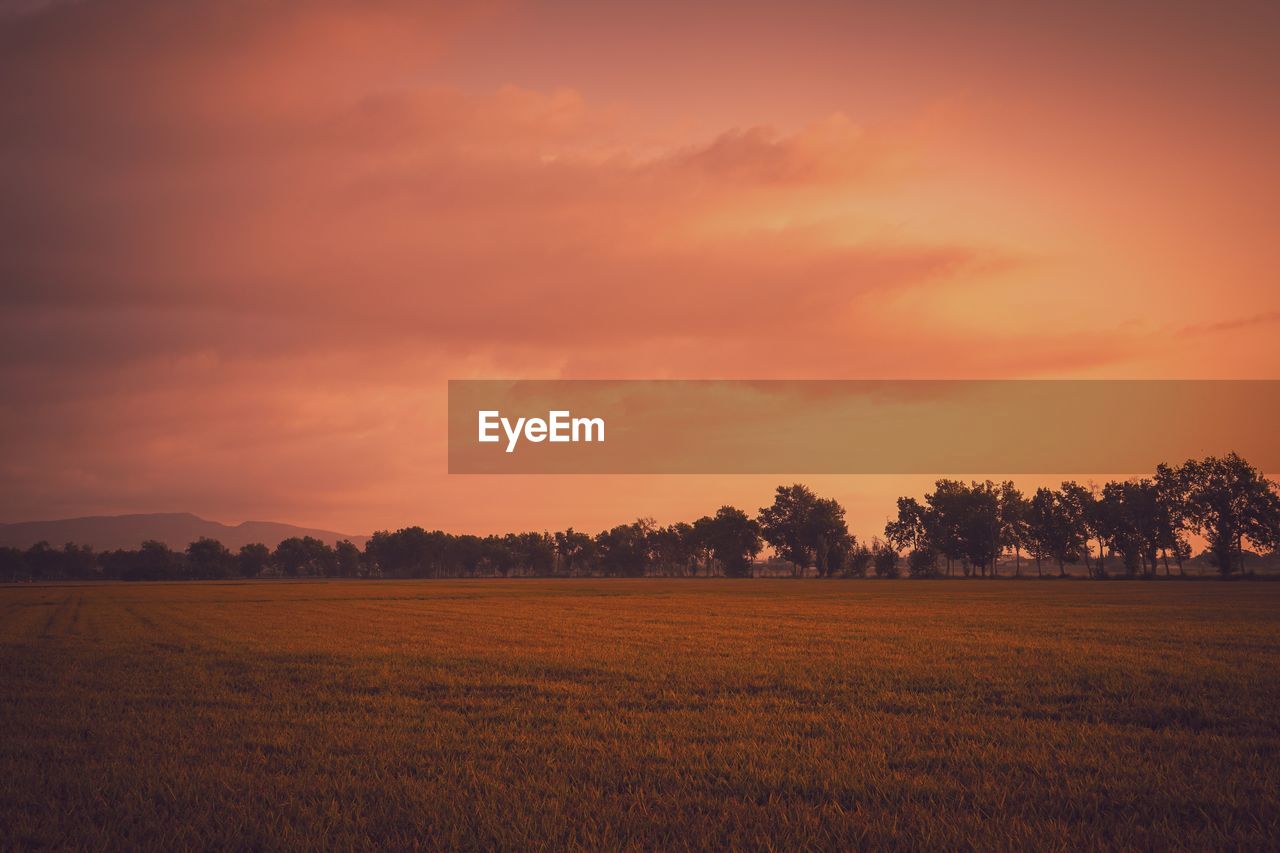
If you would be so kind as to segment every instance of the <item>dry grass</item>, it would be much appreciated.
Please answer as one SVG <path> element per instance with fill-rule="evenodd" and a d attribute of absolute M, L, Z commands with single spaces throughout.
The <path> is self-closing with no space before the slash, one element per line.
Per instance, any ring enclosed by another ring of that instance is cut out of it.
<path fill-rule="evenodd" d="M 1280 843 L 1280 584 L 851 582 L 594 580 L 587 581 L 355 582 L 0 587 L 0 846 L 196 846 L 763 847 L 878 845 L 921 847 L 1273 847 Z"/>

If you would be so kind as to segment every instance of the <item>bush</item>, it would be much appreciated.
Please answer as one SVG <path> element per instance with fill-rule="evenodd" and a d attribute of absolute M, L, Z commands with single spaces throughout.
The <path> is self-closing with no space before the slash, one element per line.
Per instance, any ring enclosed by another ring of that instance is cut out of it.
<path fill-rule="evenodd" d="M 874 565 L 876 576 L 884 578 L 895 578 L 900 577 L 899 562 L 899 553 L 889 545 L 880 545 L 874 552 Z"/>
<path fill-rule="evenodd" d="M 925 578 L 937 576 L 937 553 L 930 549 L 921 549 L 917 548 L 909 553 L 907 562 L 909 575 L 914 578 Z"/>
<path fill-rule="evenodd" d="M 849 578 L 865 578 L 872 563 L 873 554 L 870 548 L 861 544 L 854 547 L 847 557 L 843 576 Z"/>

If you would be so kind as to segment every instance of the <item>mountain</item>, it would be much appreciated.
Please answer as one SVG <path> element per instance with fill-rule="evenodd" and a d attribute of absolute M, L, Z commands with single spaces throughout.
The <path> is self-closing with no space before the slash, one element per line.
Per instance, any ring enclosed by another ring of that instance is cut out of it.
<path fill-rule="evenodd" d="M 312 536 L 331 545 L 341 539 L 348 539 L 362 547 L 367 537 L 347 535 L 328 530 L 305 528 L 283 523 L 250 520 L 234 526 L 207 520 L 189 513 L 155 513 L 113 516 L 93 516 L 68 519 L 0 524 L 0 546 L 26 548 L 43 539 L 57 548 L 68 542 L 91 545 L 96 550 L 132 549 L 149 539 L 160 540 L 175 549 L 184 549 L 191 542 L 202 537 L 214 538 L 233 550 L 246 544 L 259 542 L 273 548 L 282 540 L 292 537 Z"/>

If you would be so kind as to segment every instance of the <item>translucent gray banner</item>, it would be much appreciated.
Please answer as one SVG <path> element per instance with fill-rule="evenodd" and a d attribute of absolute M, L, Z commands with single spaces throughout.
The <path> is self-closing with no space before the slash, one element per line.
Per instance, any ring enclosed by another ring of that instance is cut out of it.
<path fill-rule="evenodd" d="M 1149 472 L 1157 463 L 1236 451 L 1266 471 L 1280 471 L 1280 380 L 768 380 L 454 380 L 449 382 L 449 469 L 451 473 L 518 474 L 1068 474 Z"/>

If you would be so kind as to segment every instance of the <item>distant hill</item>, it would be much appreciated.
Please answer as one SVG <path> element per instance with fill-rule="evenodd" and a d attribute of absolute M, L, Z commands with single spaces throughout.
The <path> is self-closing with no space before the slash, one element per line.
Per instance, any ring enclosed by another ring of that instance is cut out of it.
<path fill-rule="evenodd" d="M 234 526 L 207 520 L 190 513 L 155 513 L 113 516 L 94 516 L 68 519 L 0 524 L 0 546 L 26 548 L 43 539 L 58 548 L 67 542 L 91 545 L 95 550 L 134 549 L 147 539 L 160 540 L 175 549 L 183 549 L 191 542 L 201 537 L 213 538 L 234 550 L 246 544 L 259 542 L 273 548 L 282 540 L 292 537 L 312 536 L 331 545 L 341 539 L 348 539 L 362 547 L 367 537 L 347 535 L 328 530 L 305 528 L 283 523 L 250 520 Z"/>

